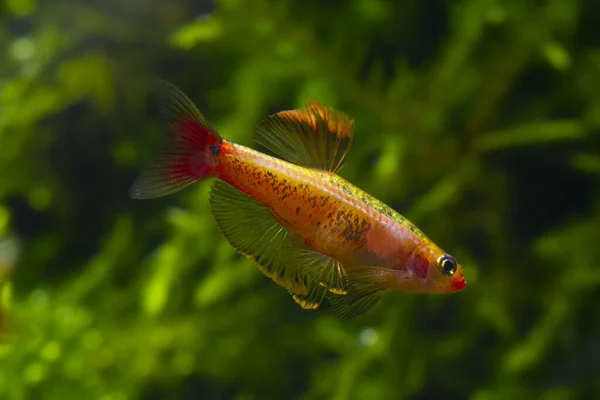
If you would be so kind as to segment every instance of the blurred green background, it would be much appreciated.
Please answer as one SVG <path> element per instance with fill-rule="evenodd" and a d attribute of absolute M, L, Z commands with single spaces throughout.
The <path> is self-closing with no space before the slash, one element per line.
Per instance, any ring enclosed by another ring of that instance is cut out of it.
<path fill-rule="evenodd" d="M 257 400 L 284 399 L 536 399 L 559 400 L 600 398 L 600 2 L 592 0 L 422 0 L 219 0 L 214 2 L 186 0 L 0 0 L 0 253 L 1 299 L 9 328 L 0 343 L 0 399 L 214 399 Z M 285 291 L 267 279 L 220 236 L 208 204 L 209 182 L 155 201 L 130 201 L 126 192 L 139 170 L 157 154 L 163 135 L 151 89 L 158 77 L 182 87 L 225 138 L 253 147 L 253 128 L 267 114 L 301 105 L 310 97 L 342 110 L 356 119 L 356 139 L 341 175 L 402 212 L 466 267 L 469 288 L 451 296 L 391 294 L 369 314 L 351 321 L 337 320 L 326 306 L 317 311 L 302 311 Z"/>

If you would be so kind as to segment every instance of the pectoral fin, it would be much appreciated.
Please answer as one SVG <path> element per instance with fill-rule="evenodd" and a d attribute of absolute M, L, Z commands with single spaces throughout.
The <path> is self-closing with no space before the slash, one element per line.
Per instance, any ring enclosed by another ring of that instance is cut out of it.
<path fill-rule="evenodd" d="M 375 266 L 366 266 L 353 269 L 347 271 L 344 283 L 347 291 L 345 295 L 337 295 L 333 293 L 329 293 L 327 297 L 335 314 L 342 319 L 349 319 L 354 318 L 363 314 L 370 310 L 378 303 L 392 283 L 400 279 L 408 279 L 404 272 L 396 270 Z"/>

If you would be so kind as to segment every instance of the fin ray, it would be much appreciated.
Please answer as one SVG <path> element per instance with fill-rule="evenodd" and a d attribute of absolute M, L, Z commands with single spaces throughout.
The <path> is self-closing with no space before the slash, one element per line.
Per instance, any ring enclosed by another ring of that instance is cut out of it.
<path fill-rule="evenodd" d="M 328 292 L 340 295 L 344 295 L 347 293 L 345 269 L 339 261 L 309 248 L 297 246 L 294 250 L 295 262 L 302 266 L 302 271 L 306 276 L 308 293 L 304 294 L 293 293 L 293 298 L 302 308 L 309 309 L 314 309 L 318 307 L 326 297 Z"/>
<path fill-rule="evenodd" d="M 159 81 L 157 88 L 157 95 L 161 115 L 167 126 L 168 133 L 160 154 L 153 163 L 145 167 L 130 189 L 129 194 L 132 199 L 145 199 L 161 197 L 178 191 L 196 182 L 211 176 L 213 168 L 216 162 L 216 156 L 210 151 L 209 146 L 219 146 L 222 141 L 221 137 L 209 126 L 204 117 L 192 101 L 184 93 L 174 86 L 164 81 Z"/>
<path fill-rule="evenodd" d="M 333 293 L 342 294 L 346 293 L 345 281 L 346 275 L 345 270 L 341 263 L 334 258 L 330 257 L 306 247 L 297 248 L 296 247 L 294 254 L 298 263 L 303 265 L 306 274 L 310 281 L 316 283 L 321 287 L 325 288 Z"/>
<path fill-rule="evenodd" d="M 318 308 L 326 297 L 327 289 L 319 284 L 311 282 L 307 294 L 303 294 L 291 293 L 294 300 L 298 304 L 304 309 L 314 309 Z"/>
<path fill-rule="evenodd" d="M 210 202 L 213 214 L 222 233 L 235 249 L 253 261 L 264 274 L 278 284 L 291 291 L 302 293 L 308 292 L 299 270 L 288 265 L 292 248 L 296 239 L 277 221 L 266 207 L 256 200 L 222 181 L 216 180 L 212 185 L 210 196 Z"/>
<path fill-rule="evenodd" d="M 347 115 L 339 111 L 328 108 L 314 101 L 308 101 L 306 108 L 300 109 L 283 111 L 269 116 L 257 126 L 257 142 L 287 161 L 300 165 L 329 171 L 336 172 L 342 167 L 347 153 L 352 142 L 354 123 Z"/>
<path fill-rule="evenodd" d="M 402 278 L 403 273 L 397 270 L 390 269 L 376 266 L 366 266 L 348 271 L 345 280 L 347 291 L 346 295 L 337 295 L 331 292 L 327 296 L 333 311 L 337 316 L 343 319 L 349 319 L 357 317 L 367 312 L 376 306 L 388 289 L 391 282 Z"/>
<path fill-rule="evenodd" d="M 327 292 L 345 293 L 343 268 L 338 261 L 306 247 L 300 240 L 281 225 L 266 206 L 230 185 L 217 179 L 213 184 L 210 196 L 211 208 L 220 230 L 234 248 L 255 263 L 261 272 L 281 286 L 289 290 L 294 300 L 303 308 L 314 309 L 320 305 Z"/>

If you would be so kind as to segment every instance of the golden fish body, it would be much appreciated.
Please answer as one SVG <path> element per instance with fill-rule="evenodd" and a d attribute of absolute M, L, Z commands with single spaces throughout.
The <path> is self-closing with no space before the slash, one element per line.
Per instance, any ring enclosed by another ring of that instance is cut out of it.
<path fill-rule="evenodd" d="M 423 293 L 450 293 L 462 290 L 466 285 L 461 266 L 450 255 L 446 254 L 413 224 L 394 210 L 337 175 L 351 143 L 353 122 L 341 113 L 311 102 L 306 109 L 284 111 L 270 116 L 258 125 L 257 140 L 281 159 L 222 139 L 206 122 L 202 115 L 185 95 L 170 85 L 165 85 L 162 92 L 164 108 L 171 134 L 160 159 L 147 169 L 132 187 L 131 194 L 133 198 L 151 198 L 174 192 L 190 184 L 206 178 L 216 178 L 211 193 L 211 206 L 219 228 L 234 248 L 255 262 L 262 272 L 290 291 L 296 301 L 304 308 L 317 308 L 326 296 L 339 316 L 352 317 L 371 309 L 387 289 Z"/>

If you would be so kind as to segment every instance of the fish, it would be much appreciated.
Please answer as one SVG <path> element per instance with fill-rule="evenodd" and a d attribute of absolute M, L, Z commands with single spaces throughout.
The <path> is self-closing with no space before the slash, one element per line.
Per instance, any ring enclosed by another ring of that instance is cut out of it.
<path fill-rule="evenodd" d="M 153 199 L 177 192 L 193 184 L 209 179 L 213 180 L 209 197 L 210 207 L 219 230 L 233 248 L 253 262 L 263 274 L 290 293 L 293 300 L 305 309 L 316 309 L 327 299 L 333 313 L 343 319 L 355 318 L 371 310 L 387 292 L 394 291 L 425 294 L 447 294 L 461 291 L 467 286 L 462 267 L 453 256 L 445 252 L 404 216 L 338 175 L 353 141 L 354 120 L 344 113 L 310 99 L 303 108 L 280 111 L 268 116 L 256 126 L 256 141 L 266 152 L 256 150 L 224 139 L 211 126 L 192 100 L 177 87 L 165 81 L 157 83 L 158 104 L 167 132 L 160 154 L 139 173 L 128 193 L 132 199 Z"/>

